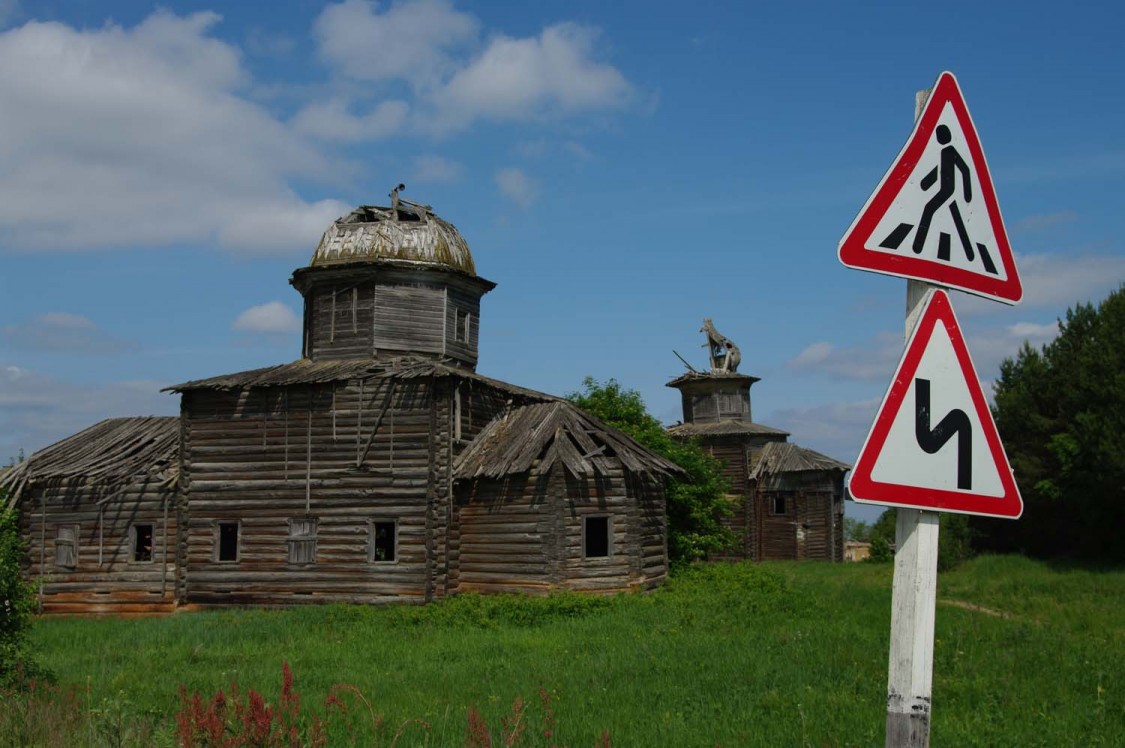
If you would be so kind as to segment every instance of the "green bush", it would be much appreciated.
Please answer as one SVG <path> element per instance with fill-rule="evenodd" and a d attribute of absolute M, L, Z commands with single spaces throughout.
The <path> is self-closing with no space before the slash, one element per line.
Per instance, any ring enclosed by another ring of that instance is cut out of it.
<path fill-rule="evenodd" d="M 27 632 L 34 606 L 33 588 L 21 576 L 21 567 L 24 551 L 19 534 L 18 515 L 16 509 L 4 509 L 6 496 L 0 491 L 0 687 L 11 686 L 19 680 L 20 673 L 28 671 L 30 664 L 27 652 Z"/>
<path fill-rule="evenodd" d="M 614 378 L 602 383 L 591 377 L 586 377 L 583 383 L 584 391 L 567 394 L 567 399 L 583 410 L 625 433 L 643 445 L 681 467 L 685 472 L 684 476 L 670 479 L 667 484 L 668 543 L 669 558 L 675 567 L 724 551 L 734 543 L 734 535 L 723 523 L 733 512 L 732 502 L 726 495 L 731 490 L 729 481 L 722 475 L 722 463 L 703 450 L 697 440 L 682 441 L 673 438 L 657 418 L 649 414 L 639 392 L 622 387 Z"/>

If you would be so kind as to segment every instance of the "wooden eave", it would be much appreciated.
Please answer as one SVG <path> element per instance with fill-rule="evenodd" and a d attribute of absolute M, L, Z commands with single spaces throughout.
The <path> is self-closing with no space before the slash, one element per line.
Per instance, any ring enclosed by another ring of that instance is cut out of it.
<path fill-rule="evenodd" d="M 93 486 L 111 491 L 139 477 L 150 476 L 163 485 L 173 485 L 178 476 L 179 417 L 149 417 L 107 419 L 35 453 L 24 462 L 0 476 L 0 488 L 9 489 L 8 503 L 13 506 L 27 489 L 45 486 Z"/>
<path fill-rule="evenodd" d="M 539 473 L 547 473 L 557 462 L 578 478 L 607 475 L 613 470 L 609 458 L 616 457 L 626 470 L 639 475 L 664 477 L 684 474 L 682 469 L 620 431 L 603 423 L 562 399 L 527 405 L 505 411 L 492 420 L 457 459 L 454 466 L 454 480 L 469 480 L 477 478 L 499 478 L 529 472 L 537 460 Z"/>
<path fill-rule="evenodd" d="M 756 463 L 750 471 L 749 479 L 757 480 L 768 475 L 777 475 L 783 473 L 793 473 L 823 471 L 835 471 L 844 472 L 851 470 L 852 466 L 819 453 L 788 442 L 772 442 L 763 446 Z"/>

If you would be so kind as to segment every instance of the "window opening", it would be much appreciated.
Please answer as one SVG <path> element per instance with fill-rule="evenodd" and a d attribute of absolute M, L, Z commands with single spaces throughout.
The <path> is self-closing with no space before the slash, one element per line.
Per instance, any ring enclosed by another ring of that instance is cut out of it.
<path fill-rule="evenodd" d="M 772 498 L 771 514 L 776 515 L 784 515 L 787 513 L 786 498 L 783 494 L 775 494 Z"/>
<path fill-rule="evenodd" d="M 397 522 L 393 520 L 378 520 L 371 523 L 371 562 L 395 562 L 397 557 Z"/>
<path fill-rule="evenodd" d="M 232 562 L 238 560 L 239 533 L 239 522 L 220 522 L 218 525 L 218 537 L 217 560 L 221 562 Z"/>
<path fill-rule="evenodd" d="M 610 516 L 589 516 L 584 518 L 583 535 L 584 558 L 605 558 L 610 556 Z"/>
<path fill-rule="evenodd" d="M 289 564 L 308 564 L 315 563 L 316 557 L 318 520 L 313 518 L 297 518 L 289 520 L 288 560 Z"/>
<path fill-rule="evenodd" d="M 72 569 L 76 567 L 78 554 L 77 543 L 79 532 L 77 525 L 61 525 L 57 528 L 55 544 L 55 565 Z"/>
<path fill-rule="evenodd" d="M 133 526 L 132 539 L 132 552 L 131 557 L 134 562 L 151 562 L 153 559 L 153 550 L 154 536 L 152 524 L 137 524 Z"/>
<path fill-rule="evenodd" d="M 465 310 L 456 309 L 455 341 L 462 342 L 468 342 L 469 338 L 470 322 L 470 313 Z"/>

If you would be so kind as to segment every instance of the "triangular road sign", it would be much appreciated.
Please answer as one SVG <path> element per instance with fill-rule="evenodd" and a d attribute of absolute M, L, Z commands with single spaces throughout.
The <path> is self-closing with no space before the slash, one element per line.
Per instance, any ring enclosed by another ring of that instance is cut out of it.
<path fill-rule="evenodd" d="M 840 242 L 837 256 L 848 267 L 931 282 L 1012 304 L 1019 303 L 1023 293 L 981 143 L 954 75 L 942 72 L 907 143 Z"/>
<path fill-rule="evenodd" d="M 850 480 L 850 491 L 855 501 L 1017 519 L 1023 511 L 1022 500 L 947 294 L 937 290 L 931 291 L 860 454 Z"/>

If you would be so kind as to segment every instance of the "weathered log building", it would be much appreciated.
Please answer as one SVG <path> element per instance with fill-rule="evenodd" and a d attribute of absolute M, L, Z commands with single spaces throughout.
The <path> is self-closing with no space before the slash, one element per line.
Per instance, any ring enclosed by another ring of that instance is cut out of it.
<path fill-rule="evenodd" d="M 692 369 L 666 384 L 681 392 L 683 421 L 668 429 L 677 438 L 697 438 L 710 454 L 723 462 L 725 477 L 730 481 L 735 512 L 727 521 L 738 542 L 730 552 L 731 557 L 751 560 L 800 559 L 843 560 L 844 476 L 851 466 L 789 442 L 787 432 L 752 421 L 750 388 L 761 379 L 736 372 L 742 355 L 736 345 L 716 331 L 708 319 L 700 331 L 706 333 L 711 367 L 706 373 Z"/>
<path fill-rule="evenodd" d="M 678 467 L 557 398 L 476 374 L 481 297 L 495 286 L 477 275 L 468 246 L 458 231 L 425 206 L 399 199 L 394 190 L 390 207 L 363 206 L 328 227 L 307 267 L 295 271 L 290 282 L 304 297 L 303 356 L 293 363 L 182 383 L 168 389 L 182 395 L 180 419 L 121 419 L 97 425 L 89 433 L 116 424 L 113 439 L 84 432 L 42 451 L 2 479 L 21 504 L 32 547 L 32 574 L 43 580 L 44 609 L 99 611 L 111 601 L 201 605 L 427 601 L 460 591 L 621 590 L 654 586 L 667 572 L 664 479 Z M 139 444 L 157 426 L 164 438 Z"/>

